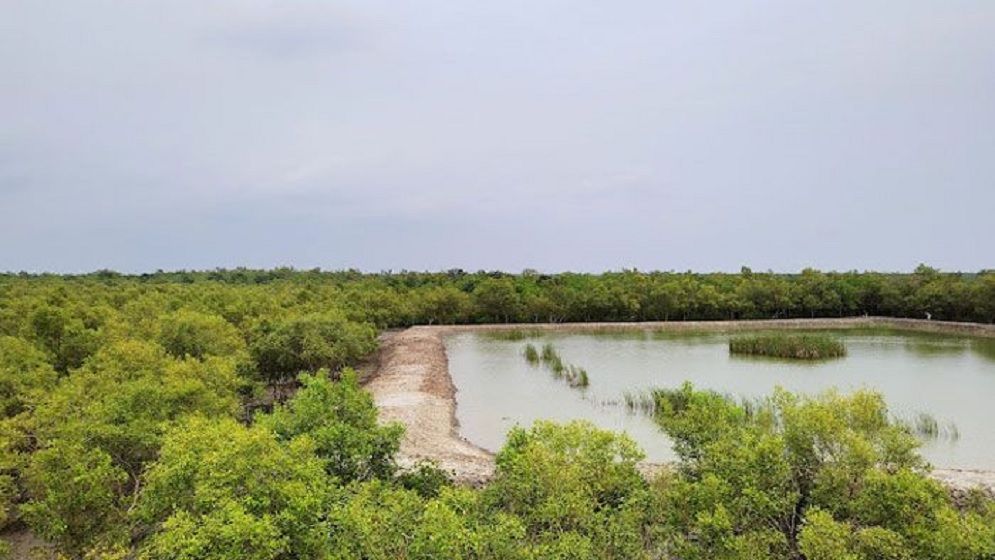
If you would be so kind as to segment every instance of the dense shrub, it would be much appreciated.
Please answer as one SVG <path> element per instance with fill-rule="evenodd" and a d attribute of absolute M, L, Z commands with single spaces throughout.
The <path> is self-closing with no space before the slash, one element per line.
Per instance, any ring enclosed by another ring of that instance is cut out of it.
<path fill-rule="evenodd" d="M 517 517 L 523 524 L 528 538 L 554 555 L 566 538 L 577 551 L 589 550 L 594 558 L 635 558 L 643 555 L 644 508 L 648 495 L 645 481 L 636 469 L 636 463 L 643 458 L 642 452 L 628 436 L 599 430 L 584 421 L 561 425 L 538 421 L 530 430 L 515 428 L 509 433 L 506 445 L 497 456 L 497 475 L 484 492 L 485 500 L 494 508 Z"/>
<path fill-rule="evenodd" d="M 7 336 L 0 336 L 0 417 L 10 417 L 21 413 L 45 398 L 47 392 L 53 388 L 57 380 L 57 374 L 46 358 L 45 354 L 25 340 Z"/>
<path fill-rule="evenodd" d="M 83 320 L 66 309 L 43 305 L 35 310 L 30 317 L 30 331 L 35 342 L 49 354 L 52 365 L 57 371 L 65 373 L 70 369 L 80 366 L 86 358 L 100 346 L 100 333 L 95 329 L 86 325 Z"/>
<path fill-rule="evenodd" d="M 433 461 L 423 460 L 412 467 L 399 474 L 397 479 L 401 486 L 407 489 L 413 490 L 423 497 L 430 498 L 437 497 L 443 489 L 452 486 L 452 481 L 449 473 L 437 466 Z"/>
<path fill-rule="evenodd" d="M 246 350 L 245 343 L 237 329 L 221 317 L 187 310 L 182 310 L 163 317 L 161 321 L 159 340 L 164 349 L 170 354 L 178 358 L 186 357 L 203 358 L 209 356 L 231 356 L 240 354 Z"/>
<path fill-rule="evenodd" d="M 340 314 L 326 313 L 292 317 L 272 326 L 264 325 L 259 335 L 250 347 L 259 373 L 263 379 L 270 383 L 278 383 L 294 379 L 301 371 L 314 372 L 323 368 L 336 372 L 344 366 L 372 352 L 376 346 L 376 332 L 372 325 L 350 321 Z"/>
<path fill-rule="evenodd" d="M 144 464 L 155 457 L 162 435 L 171 421 L 194 412 L 212 416 L 231 416 L 237 409 L 236 387 L 237 380 L 232 363 L 218 357 L 203 361 L 191 359 L 178 360 L 169 356 L 158 346 L 152 343 L 129 341 L 111 344 L 97 352 L 84 366 L 63 381 L 35 411 L 33 427 L 34 436 L 43 448 L 48 440 L 62 439 L 82 441 L 105 450 L 135 478 L 139 475 Z"/>
<path fill-rule="evenodd" d="M 286 441 L 307 438 L 314 447 L 316 455 L 322 460 L 328 473 L 342 482 L 391 477 L 394 472 L 394 455 L 398 449 L 403 429 L 399 424 L 380 426 L 377 421 L 377 411 L 369 394 L 360 388 L 355 371 L 348 369 L 343 371 L 339 382 L 331 382 L 326 369 L 312 375 L 301 375 L 300 380 L 302 387 L 288 404 L 279 407 L 271 414 L 260 417 L 257 422 L 277 435 L 279 439 Z"/>
<path fill-rule="evenodd" d="M 677 391 L 658 392 L 660 426 L 676 441 L 680 460 L 677 474 L 659 481 L 666 549 L 671 556 L 688 559 L 735 558 L 799 558 L 799 551 L 807 558 L 851 558 L 855 560 L 886 558 L 986 558 L 995 553 L 995 510 L 957 511 L 945 489 L 926 476 L 927 468 L 915 451 L 918 442 L 902 427 L 889 422 L 887 411 L 879 395 L 861 391 L 846 397 L 832 391 L 816 397 L 801 397 L 780 391 L 748 408 L 715 393 L 697 391 L 687 384 Z"/>
<path fill-rule="evenodd" d="M 31 501 L 21 507 L 21 514 L 38 536 L 56 544 L 60 549 L 71 555 L 78 556 L 87 550 L 100 544 L 122 542 L 126 537 L 127 526 L 124 511 L 125 490 L 128 482 L 128 475 L 104 449 L 86 446 L 82 441 L 56 440 L 34 454 L 24 476 L 26 486 L 32 497 Z"/>
<path fill-rule="evenodd" d="M 323 518 L 331 487 L 321 462 L 307 438 L 283 444 L 264 427 L 245 427 L 231 420 L 209 420 L 202 417 L 193 417 L 181 423 L 167 434 L 159 460 L 149 469 L 134 516 L 153 531 L 141 548 L 143 559 L 171 559 L 192 558 L 218 560 L 234 558 L 277 559 L 320 558 L 329 554 Z"/>
<path fill-rule="evenodd" d="M 345 498 L 333 508 L 330 519 L 335 558 L 399 559 L 404 558 L 487 559 L 625 559 L 650 557 L 647 544 L 650 494 L 648 485 L 634 468 L 641 454 L 629 438 L 599 430 L 583 422 L 562 426 L 542 422 L 529 430 L 516 429 L 500 454 L 496 481 L 481 491 L 443 485 L 431 493 L 421 493 L 379 481 L 353 485 L 346 489 Z"/>

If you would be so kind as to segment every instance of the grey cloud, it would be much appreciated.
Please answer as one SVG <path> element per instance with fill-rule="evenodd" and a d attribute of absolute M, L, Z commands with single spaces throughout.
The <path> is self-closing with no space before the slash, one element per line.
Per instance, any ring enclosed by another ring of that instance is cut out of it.
<path fill-rule="evenodd" d="M 246 50 L 249 54 L 274 57 L 278 59 L 300 57 L 327 55 L 359 48 L 364 46 L 362 35 L 338 14 L 326 15 L 324 20 L 315 18 L 321 16 L 308 16 L 298 15 L 292 18 L 269 19 L 235 25 L 224 25 L 204 33 L 203 40 L 210 45 L 225 47 L 237 50 Z"/>
<path fill-rule="evenodd" d="M 0 269 L 65 270 L 294 265 L 299 267 L 572 269 L 639 268 L 735 270 L 743 263 L 759 269 L 836 268 L 910 269 L 922 260 L 949 270 L 992 267 L 990 250 L 977 241 L 995 236 L 995 104 L 994 4 L 981 0 L 888 2 L 722 2 L 718 3 L 515 1 L 498 3 L 221 0 L 133 3 L 87 0 L 77 2 L 10 2 L 0 23 L 0 256 Z"/>

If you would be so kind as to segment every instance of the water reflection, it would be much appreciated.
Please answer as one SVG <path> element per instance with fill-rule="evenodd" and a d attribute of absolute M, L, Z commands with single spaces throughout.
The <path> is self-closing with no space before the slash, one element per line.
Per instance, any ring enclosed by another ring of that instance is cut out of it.
<path fill-rule="evenodd" d="M 995 363 L 995 339 L 979 339 L 972 341 L 972 350 L 978 355 Z"/>

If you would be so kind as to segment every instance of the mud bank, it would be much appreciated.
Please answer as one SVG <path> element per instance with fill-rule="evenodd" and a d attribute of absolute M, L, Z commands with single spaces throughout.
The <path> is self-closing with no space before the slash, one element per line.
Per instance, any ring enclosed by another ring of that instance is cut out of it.
<path fill-rule="evenodd" d="M 400 422 L 407 428 L 397 459 L 402 467 L 409 467 L 422 460 L 433 460 L 442 468 L 453 473 L 459 482 L 479 485 L 491 476 L 494 468 L 492 455 L 460 437 L 455 415 L 455 388 L 449 374 L 444 342 L 440 331 L 430 328 L 415 327 L 386 338 L 382 343 L 379 359 L 379 366 L 365 384 L 373 396 L 383 422 Z"/>
<path fill-rule="evenodd" d="M 995 326 L 974 324 L 871 317 L 858 318 L 743 321 L 615 323 L 425 326 L 412 327 L 383 338 L 377 364 L 365 383 L 380 411 L 381 421 L 398 421 L 407 428 L 397 459 L 403 468 L 429 459 L 451 473 L 462 484 L 481 485 L 494 475 L 494 455 L 460 436 L 455 413 L 457 393 L 449 373 L 444 337 L 465 332 L 487 332 L 523 329 L 564 332 L 612 332 L 637 330 L 687 332 L 724 332 L 742 330 L 773 329 L 781 330 L 887 328 L 905 331 L 995 337 Z M 995 472 L 957 469 L 935 469 L 932 475 L 959 495 L 978 485 L 995 495 Z M 666 466 L 646 463 L 640 468 L 647 475 Z"/>

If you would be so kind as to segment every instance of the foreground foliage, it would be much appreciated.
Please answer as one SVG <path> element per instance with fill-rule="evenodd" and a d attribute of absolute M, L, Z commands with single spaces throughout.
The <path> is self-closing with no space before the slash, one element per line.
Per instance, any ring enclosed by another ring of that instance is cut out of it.
<path fill-rule="evenodd" d="M 749 558 L 786 558 L 870 560 L 884 558 L 947 559 L 990 558 L 995 552 L 995 506 L 985 499 L 964 510 L 957 510 L 943 486 L 926 476 L 927 467 L 916 452 L 917 442 L 903 427 L 890 423 L 886 407 L 878 394 L 861 391 L 845 397 L 832 391 L 811 399 L 780 391 L 748 408 L 716 393 L 697 391 L 687 384 L 679 390 L 657 391 L 658 419 L 665 431 L 674 439 L 680 459 L 676 475 L 658 481 L 667 528 L 666 549 L 675 557 L 690 559 Z"/>

